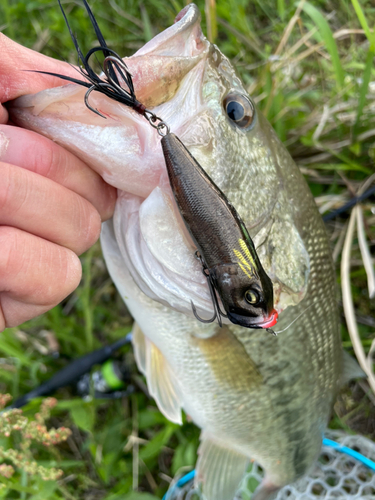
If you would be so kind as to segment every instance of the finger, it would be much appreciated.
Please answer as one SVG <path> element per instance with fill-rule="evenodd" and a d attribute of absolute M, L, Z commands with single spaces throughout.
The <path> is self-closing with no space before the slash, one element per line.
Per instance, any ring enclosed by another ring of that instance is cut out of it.
<path fill-rule="evenodd" d="M 56 60 L 38 53 L 22 46 L 0 33 L 0 52 L 1 56 L 0 75 L 0 104 L 14 99 L 22 95 L 35 93 L 48 88 L 64 85 L 64 81 L 56 77 L 35 73 L 35 71 L 44 71 L 63 74 L 69 76 L 80 79 L 80 73 L 67 63 Z M 0 106 L 0 123 L 7 123 L 7 113 L 4 107 Z"/>
<path fill-rule="evenodd" d="M 74 155 L 52 141 L 34 132 L 10 126 L 0 125 L 0 161 L 12 164 L 34 172 L 50 179 L 75 192 L 90 202 L 98 211 L 103 221 L 109 219 L 113 214 L 116 198 L 116 190 L 104 182 L 102 178 Z"/>
<path fill-rule="evenodd" d="M 48 72 L 59 73 L 79 79 L 82 78 L 79 72 L 68 63 L 56 60 L 22 46 L 0 33 L 0 51 L 1 55 L 0 78 L 2 85 L 0 91 L 0 102 L 5 102 L 29 93 L 35 93 L 48 88 L 64 85 L 64 81 L 57 77 L 35 73 L 35 71 L 44 71 Z"/>
<path fill-rule="evenodd" d="M 76 254 L 80 254 L 93 245 L 100 235 L 101 223 L 100 215 L 92 204 L 77 194 L 49 179 L 35 173 L 7 163 L 0 163 L 0 225 L 6 225 L 18 228 L 73 250 Z"/>
<path fill-rule="evenodd" d="M 0 331 L 7 327 L 13 327 L 52 308 L 62 300 L 78 286 L 81 278 L 81 266 L 78 257 L 70 250 L 18 229 L 4 226 L 0 226 Z"/>

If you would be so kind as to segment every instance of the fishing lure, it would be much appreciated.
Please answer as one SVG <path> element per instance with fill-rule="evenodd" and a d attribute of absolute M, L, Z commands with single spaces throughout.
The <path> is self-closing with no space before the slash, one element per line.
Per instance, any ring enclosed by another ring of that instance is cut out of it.
<path fill-rule="evenodd" d="M 89 104 L 90 92 L 97 91 L 127 106 L 146 118 L 162 137 L 161 142 L 171 187 L 178 207 L 185 224 L 197 248 L 196 255 L 202 266 L 202 271 L 207 279 L 214 309 L 213 318 L 206 319 L 200 318 L 192 301 L 192 309 L 196 318 L 203 323 L 209 323 L 217 320 L 222 327 L 222 317 L 228 318 L 232 323 L 251 328 L 265 328 L 274 334 L 270 327 L 276 324 L 278 315 L 273 306 L 273 288 L 272 283 L 262 266 L 252 241 L 244 224 L 236 210 L 223 193 L 194 158 L 175 134 L 171 133 L 167 124 L 137 100 L 131 75 L 125 63 L 113 50 L 108 47 L 87 1 L 82 0 L 86 9 L 100 45 L 92 49 L 84 56 L 70 27 L 60 1 L 58 1 L 82 66 L 78 70 L 88 81 L 84 81 L 63 75 L 47 73 L 86 87 L 85 104 L 93 112 L 104 118 L 107 118 Z M 229 94 L 223 102 L 229 119 L 240 125 L 254 117 L 245 112 L 246 106 L 252 106 L 246 96 Z M 102 52 L 105 58 L 103 64 L 104 77 L 98 76 L 90 65 L 90 58 L 97 52 Z"/>

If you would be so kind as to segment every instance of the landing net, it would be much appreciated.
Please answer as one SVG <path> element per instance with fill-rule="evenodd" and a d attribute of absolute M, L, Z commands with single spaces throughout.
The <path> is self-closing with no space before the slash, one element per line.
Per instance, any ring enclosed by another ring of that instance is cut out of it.
<path fill-rule="evenodd" d="M 350 500 L 354 499 L 369 500 L 375 500 L 375 471 L 354 458 L 331 447 L 323 445 L 321 453 L 309 475 L 288 486 L 284 487 L 278 494 L 275 500 L 302 500 L 333 499 Z M 375 463 L 375 443 L 362 436 L 356 435 L 351 436 L 339 431 L 328 431 L 325 437 L 362 455 Z M 249 471 L 244 478 L 234 500 L 250 500 L 253 492 L 264 476 L 263 470 L 257 463 L 253 463 Z M 169 500 L 204 500 L 202 493 L 193 487 L 193 481 L 189 481 L 185 485 L 177 486 L 178 481 L 184 474 L 174 480 L 165 498 Z"/>

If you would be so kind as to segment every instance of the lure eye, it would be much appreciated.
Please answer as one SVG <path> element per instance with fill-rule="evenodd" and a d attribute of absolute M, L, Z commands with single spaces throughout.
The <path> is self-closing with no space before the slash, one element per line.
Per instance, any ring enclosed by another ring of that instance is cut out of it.
<path fill-rule="evenodd" d="M 236 125 L 240 128 L 247 128 L 253 123 L 255 115 L 255 110 L 253 105 L 248 98 L 241 94 L 233 93 L 229 93 L 225 98 L 223 102 L 224 108 L 229 119 Z"/>
<path fill-rule="evenodd" d="M 245 292 L 245 299 L 248 303 L 252 305 L 256 305 L 260 300 L 260 297 L 257 291 L 250 289 Z"/>

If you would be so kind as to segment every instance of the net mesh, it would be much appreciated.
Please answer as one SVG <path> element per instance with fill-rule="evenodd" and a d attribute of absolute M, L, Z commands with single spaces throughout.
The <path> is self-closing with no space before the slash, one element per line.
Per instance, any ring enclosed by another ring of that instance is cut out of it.
<path fill-rule="evenodd" d="M 349 500 L 353 499 L 370 500 L 375 500 L 375 473 L 357 460 L 330 447 L 323 446 L 320 456 L 308 476 L 302 478 L 296 482 L 283 488 L 278 494 L 276 500 L 301 500 L 334 499 Z M 375 461 L 375 443 L 360 435 L 350 435 L 337 431 L 327 431 L 326 437 L 352 449 Z M 249 471 L 244 478 L 234 500 L 250 500 L 253 492 L 264 476 L 263 470 L 257 463 L 253 463 Z M 168 496 L 168 500 L 204 500 L 202 493 L 194 488 L 192 482 L 181 488 L 171 487 Z M 184 474 L 180 474 L 173 482 L 174 485 Z"/>

